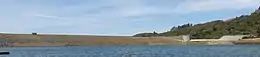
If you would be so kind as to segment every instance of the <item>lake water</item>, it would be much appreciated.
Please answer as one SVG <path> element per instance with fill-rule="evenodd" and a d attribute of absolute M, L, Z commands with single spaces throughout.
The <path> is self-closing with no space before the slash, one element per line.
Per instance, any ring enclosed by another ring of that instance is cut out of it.
<path fill-rule="evenodd" d="M 0 57 L 260 57 L 260 45 L 219 45 L 217 46 L 95 46 L 67 47 L 26 47 L 12 48 L 8 48 L 0 49 L 0 51 L 9 51 L 10 53 L 10 55 L 0 55 Z"/>

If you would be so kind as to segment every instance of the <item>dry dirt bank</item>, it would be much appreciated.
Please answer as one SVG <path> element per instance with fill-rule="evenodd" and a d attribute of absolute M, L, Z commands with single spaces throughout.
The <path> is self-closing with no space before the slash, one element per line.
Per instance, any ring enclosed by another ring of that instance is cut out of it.
<path fill-rule="evenodd" d="M 105 45 L 183 45 L 183 43 L 179 41 L 172 39 L 164 37 L 155 37 L 157 38 L 151 37 L 142 37 L 136 38 L 128 36 L 102 36 L 84 35 L 39 35 L 21 34 L 0 34 L 1 45 L 4 47 L 8 47 L 23 46 L 88 46 Z M 4 44 L 4 43 L 8 43 L 9 44 Z"/>

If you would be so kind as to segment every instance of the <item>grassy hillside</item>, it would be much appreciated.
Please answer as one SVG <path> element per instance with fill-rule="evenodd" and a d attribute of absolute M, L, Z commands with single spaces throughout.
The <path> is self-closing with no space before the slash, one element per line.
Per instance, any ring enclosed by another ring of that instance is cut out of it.
<path fill-rule="evenodd" d="M 233 18 L 228 20 L 222 21 L 224 20 L 216 20 L 214 21 L 201 24 L 194 24 L 196 25 L 190 24 L 186 24 L 179 26 L 175 26 L 169 31 L 162 33 L 142 33 L 134 35 L 136 37 L 142 37 L 159 36 L 171 36 L 184 35 L 189 34 L 193 37 L 191 38 L 219 38 L 224 35 L 249 35 L 260 36 L 260 9 L 259 7 L 256 11 L 249 15 L 242 15 L 238 17 Z"/>
<path fill-rule="evenodd" d="M 40 35 L 24 34 L 1 34 L 0 32 L 0 48 L 3 47 L 9 47 L 26 46 L 94 46 L 111 45 L 182 45 L 182 42 L 175 40 L 168 40 L 171 38 L 159 37 L 155 38 L 147 37 L 140 37 L 122 36 L 103 36 L 85 35 L 46 35 L 38 34 Z M 174 39 L 176 39 L 175 37 Z"/>

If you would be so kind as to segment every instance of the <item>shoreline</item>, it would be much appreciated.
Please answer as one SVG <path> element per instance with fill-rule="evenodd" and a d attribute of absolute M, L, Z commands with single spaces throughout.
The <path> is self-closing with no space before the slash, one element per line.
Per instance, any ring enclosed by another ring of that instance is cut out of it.
<path fill-rule="evenodd" d="M 121 36 L 97 36 L 79 35 L 40 35 L 22 34 L 0 34 L 0 48 L 11 47 L 25 47 L 44 46 L 60 46 L 64 47 L 77 46 L 120 46 L 139 45 L 152 45 L 150 46 L 157 45 L 167 45 L 171 46 L 194 45 L 228 45 L 247 44 L 260 44 L 260 39 L 252 40 L 233 41 L 226 41 L 220 42 L 210 41 L 202 42 L 204 41 L 192 42 L 185 42 L 187 43 L 180 41 L 183 39 L 180 37 L 139 37 Z"/>
<path fill-rule="evenodd" d="M 239 45 L 260 45 L 258 44 L 212 44 L 214 45 L 210 44 L 197 44 L 195 45 L 93 45 L 79 46 L 19 46 L 5 47 L 0 47 L 0 49 L 9 48 L 21 48 L 34 47 L 103 47 L 116 46 L 226 46 Z"/>
<path fill-rule="evenodd" d="M 38 45 L 40 46 L 29 46 L 31 45 L 25 46 L 14 46 L 4 47 L 0 47 L 1 48 L 13 48 L 28 47 L 82 47 L 80 46 L 85 47 L 91 47 L 102 46 L 106 46 L 104 47 L 109 46 L 212 46 L 225 45 L 259 45 L 259 43 L 252 43 L 254 44 L 250 43 L 237 43 L 231 42 L 232 44 L 221 43 L 219 44 L 220 43 L 216 44 L 208 44 L 208 42 L 191 42 L 184 44 L 172 45 L 168 44 L 162 45 L 154 45 L 142 44 L 144 45 L 140 44 L 134 44 L 130 45 L 132 44 L 126 45 L 118 45 L 114 44 L 114 45 L 113 44 L 109 45 L 81 45 L 67 46 L 58 45 L 44 46 Z"/>

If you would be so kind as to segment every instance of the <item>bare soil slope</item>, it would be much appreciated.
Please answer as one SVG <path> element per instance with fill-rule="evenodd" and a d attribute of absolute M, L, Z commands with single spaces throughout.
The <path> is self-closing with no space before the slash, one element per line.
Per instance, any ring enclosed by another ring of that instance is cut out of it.
<path fill-rule="evenodd" d="M 84 35 L 40 35 L 22 34 L 0 34 L 0 40 L 1 46 L 7 46 L 5 45 L 12 46 L 88 46 L 105 45 L 182 45 L 182 42 L 173 40 L 171 40 L 163 38 L 144 37 L 140 38 L 136 38 L 128 36 L 102 36 Z"/>

